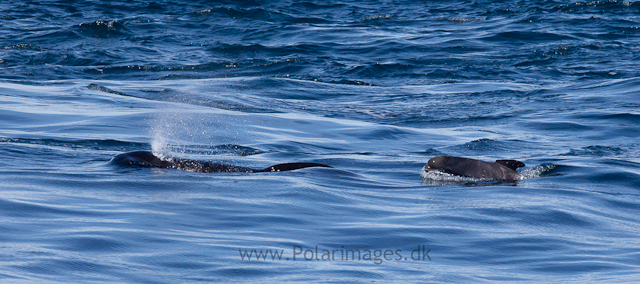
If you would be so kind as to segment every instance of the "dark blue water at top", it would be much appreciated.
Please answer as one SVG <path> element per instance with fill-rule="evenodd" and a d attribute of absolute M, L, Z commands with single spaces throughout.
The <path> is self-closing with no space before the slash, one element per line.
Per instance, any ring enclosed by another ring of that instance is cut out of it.
<path fill-rule="evenodd" d="M 2 2 L 0 10 L 0 283 L 79 283 L 318 282 L 323 283 L 368 282 L 636 282 L 640 273 L 640 2 L 616 1 L 305 1 L 113 1 L 40 1 Z M 115 154 L 137 150 L 152 150 L 160 155 L 229 163 L 256 168 L 287 162 L 317 162 L 334 166 L 279 173 L 198 173 L 168 169 L 117 166 L 109 162 Z M 523 161 L 522 180 L 507 183 L 420 174 L 429 157 L 455 155 L 485 160 L 516 159 Z M 255 252 L 283 254 L 256 258 Z"/>

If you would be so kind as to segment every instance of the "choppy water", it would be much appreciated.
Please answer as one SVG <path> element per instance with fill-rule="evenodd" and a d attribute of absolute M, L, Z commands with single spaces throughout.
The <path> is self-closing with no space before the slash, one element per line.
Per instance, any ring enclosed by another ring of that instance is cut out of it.
<path fill-rule="evenodd" d="M 276 3 L 255 1 L 108 1 L 37 1 L 2 2 L 0 13 L 0 283 L 186 283 L 209 282 L 456 282 L 522 281 L 529 282 L 635 282 L 640 276 L 640 120 L 640 2 L 608 1 L 424 1 L 281 1 Z M 311 168 L 292 172 L 244 174 L 236 173 L 203 174 L 169 169 L 122 167 L 108 163 L 114 155 L 127 151 L 151 149 L 168 155 L 231 163 L 259 168 L 285 162 L 317 162 L 332 165 L 334 169 Z M 513 183 L 476 182 L 472 180 L 419 176 L 429 157 L 448 154 L 487 160 L 515 158 L 526 163 L 523 180 Z M 283 253 L 281 260 L 246 258 L 251 250 Z M 358 250 L 361 260 L 344 258 Z"/>

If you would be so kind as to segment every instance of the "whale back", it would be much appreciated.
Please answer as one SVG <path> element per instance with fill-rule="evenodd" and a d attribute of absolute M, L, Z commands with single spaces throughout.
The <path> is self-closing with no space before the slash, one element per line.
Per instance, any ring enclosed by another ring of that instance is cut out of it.
<path fill-rule="evenodd" d="M 482 178 L 497 180 L 516 180 L 520 177 L 515 170 L 521 163 L 524 167 L 523 163 L 513 160 L 498 160 L 501 161 L 514 161 L 512 162 L 504 162 L 510 166 L 499 163 L 486 162 L 474 159 L 450 156 L 441 156 L 430 159 L 424 171 L 439 171 L 460 176 Z"/>
<path fill-rule="evenodd" d="M 266 169 L 260 170 L 263 172 L 271 172 L 284 171 L 288 171 L 311 167 L 323 167 L 332 168 L 332 167 L 324 164 L 314 163 L 282 163 L 284 164 L 279 164 L 265 168 Z"/>
<path fill-rule="evenodd" d="M 525 164 L 519 161 L 515 160 L 497 160 L 493 162 L 496 163 L 497 163 L 507 167 L 515 171 L 516 170 L 521 167 L 525 167 Z"/>
<path fill-rule="evenodd" d="M 172 162 L 162 160 L 149 151 L 134 151 L 132 152 L 124 153 L 116 155 L 111 161 L 113 163 L 123 165 L 150 166 L 165 168 L 172 168 Z"/>
<path fill-rule="evenodd" d="M 150 167 L 171 168 L 188 171 L 205 173 L 224 172 L 271 172 L 288 171 L 311 167 L 331 167 L 327 165 L 316 163 L 288 163 L 271 166 L 264 169 L 255 169 L 247 167 L 219 163 L 213 162 L 174 158 L 162 159 L 158 157 L 153 153 L 149 151 L 136 151 L 127 153 L 117 154 L 110 162 L 121 165 L 130 165 L 146 167 Z"/>

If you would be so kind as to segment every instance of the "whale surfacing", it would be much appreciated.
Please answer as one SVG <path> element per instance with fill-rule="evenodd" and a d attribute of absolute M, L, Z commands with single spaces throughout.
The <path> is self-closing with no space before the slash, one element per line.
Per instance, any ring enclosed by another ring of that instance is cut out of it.
<path fill-rule="evenodd" d="M 493 162 L 486 162 L 474 159 L 450 156 L 438 156 L 430 159 L 424 169 L 425 172 L 437 171 L 465 177 L 471 177 L 494 180 L 507 180 L 511 181 L 520 180 L 520 175 L 515 171 L 519 168 L 525 166 L 525 164 L 516 160 L 497 160 Z"/>
<path fill-rule="evenodd" d="M 324 167 L 333 168 L 330 166 L 317 163 L 291 163 L 279 164 L 262 169 L 255 169 L 247 167 L 211 162 L 175 158 L 163 159 L 155 155 L 149 151 L 136 151 L 127 153 L 117 154 L 110 162 L 121 165 L 134 165 L 146 167 L 172 168 L 186 171 L 206 173 L 223 172 L 245 172 L 249 173 L 260 172 L 288 171 L 311 167 Z"/>

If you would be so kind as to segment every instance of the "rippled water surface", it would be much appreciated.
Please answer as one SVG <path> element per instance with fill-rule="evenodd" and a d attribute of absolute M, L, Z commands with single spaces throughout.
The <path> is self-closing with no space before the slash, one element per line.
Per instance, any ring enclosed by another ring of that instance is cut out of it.
<path fill-rule="evenodd" d="M 250 1 L 38 1 L 0 2 L 0 283 L 83 283 L 314 282 L 318 283 L 381 282 L 636 282 L 640 275 L 640 2 L 614 1 L 288 1 L 272 2 Z M 121 166 L 109 162 L 116 154 L 151 149 L 160 155 L 219 162 L 259 168 L 285 162 L 317 162 L 334 167 L 270 173 L 199 173 L 169 169 Z M 496 182 L 421 173 L 429 158 L 444 154 L 485 160 L 516 159 L 526 164 L 519 182 Z"/>

